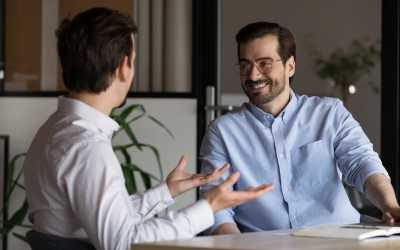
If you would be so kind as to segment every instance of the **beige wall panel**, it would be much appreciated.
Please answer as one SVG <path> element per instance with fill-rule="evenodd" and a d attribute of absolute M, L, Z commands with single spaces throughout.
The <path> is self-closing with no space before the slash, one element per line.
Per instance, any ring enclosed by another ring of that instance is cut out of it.
<path fill-rule="evenodd" d="M 32 0 L 28 1 L 20 0 L 7 0 L 6 4 L 6 66 L 5 70 L 6 76 L 6 90 L 24 90 L 35 91 L 40 90 L 40 76 L 41 70 L 40 66 L 41 52 L 41 28 L 42 24 L 41 20 L 42 10 L 41 0 Z"/>

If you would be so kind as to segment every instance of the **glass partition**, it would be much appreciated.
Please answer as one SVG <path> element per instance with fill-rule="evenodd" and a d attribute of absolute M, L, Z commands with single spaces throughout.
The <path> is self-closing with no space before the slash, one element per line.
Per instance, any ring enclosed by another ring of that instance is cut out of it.
<path fill-rule="evenodd" d="M 5 20 L 5 72 L 4 91 L 9 92 L 47 92 L 66 91 L 62 78 L 62 70 L 57 53 L 55 31 L 63 19 L 67 17 L 71 19 L 77 14 L 94 7 L 106 7 L 120 11 L 133 17 L 138 27 L 139 36 L 135 36 L 136 44 L 135 77 L 132 86 L 132 92 L 159 92 L 190 93 L 192 89 L 191 72 L 192 54 L 191 50 L 192 24 L 192 1 L 140 0 L 36 0 L 27 1 L 21 0 L 5 0 L 6 15 Z"/>

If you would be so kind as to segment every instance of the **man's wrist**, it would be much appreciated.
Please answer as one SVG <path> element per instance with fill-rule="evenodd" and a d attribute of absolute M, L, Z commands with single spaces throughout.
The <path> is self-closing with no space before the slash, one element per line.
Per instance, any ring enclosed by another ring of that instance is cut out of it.
<path fill-rule="evenodd" d="M 168 179 L 164 182 L 166 182 L 169 192 L 172 198 L 174 199 L 178 196 L 173 190 L 171 187 L 172 185 L 170 184 Z"/>
<path fill-rule="evenodd" d="M 386 204 L 382 206 L 382 212 L 384 213 L 393 209 L 397 209 L 400 208 L 400 207 L 397 203 L 394 203 L 390 204 Z"/>

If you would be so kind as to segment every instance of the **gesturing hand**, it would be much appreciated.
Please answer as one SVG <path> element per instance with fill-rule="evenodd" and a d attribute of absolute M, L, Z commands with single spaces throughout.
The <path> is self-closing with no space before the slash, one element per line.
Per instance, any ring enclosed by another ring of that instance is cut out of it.
<path fill-rule="evenodd" d="M 206 191 L 204 195 L 204 199 L 209 203 L 214 213 L 223 209 L 231 207 L 237 206 L 245 202 L 257 199 L 273 189 L 275 185 L 270 185 L 264 184 L 256 188 L 250 187 L 245 191 L 233 191 L 229 188 L 236 183 L 240 176 L 239 172 L 235 172 L 228 177 L 226 181 L 217 186 L 215 186 Z"/>
<path fill-rule="evenodd" d="M 206 175 L 198 174 L 189 174 L 183 171 L 185 166 L 186 166 L 187 160 L 186 156 L 182 156 L 182 157 L 178 165 L 168 176 L 166 180 L 172 199 L 183 193 L 187 191 L 197 187 L 201 185 L 216 181 L 224 174 L 229 167 L 229 164 L 225 164 L 220 170 L 216 169 L 210 174 L 204 174 Z"/>

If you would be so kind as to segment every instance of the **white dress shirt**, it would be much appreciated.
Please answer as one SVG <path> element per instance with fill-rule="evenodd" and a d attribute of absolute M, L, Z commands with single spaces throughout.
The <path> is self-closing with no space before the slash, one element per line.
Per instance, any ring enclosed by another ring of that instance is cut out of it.
<path fill-rule="evenodd" d="M 207 201 L 201 200 L 179 211 L 172 211 L 159 219 L 150 219 L 154 215 L 174 203 L 166 183 L 164 182 L 144 192 L 140 192 L 129 196 L 125 187 L 125 181 L 120 164 L 113 151 L 110 139 L 113 133 L 120 127 L 114 120 L 89 106 L 79 101 L 65 97 L 59 97 L 58 109 L 39 130 L 32 143 L 27 154 L 24 165 L 24 173 L 27 197 L 29 205 L 28 217 L 37 232 L 65 237 L 71 237 L 91 241 L 97 249 L 130 249 L 130 244 L 135 243 L 179 239 L 192 237 L 214 224 L 214 218 L 212 210 Z"/>

